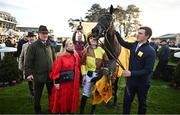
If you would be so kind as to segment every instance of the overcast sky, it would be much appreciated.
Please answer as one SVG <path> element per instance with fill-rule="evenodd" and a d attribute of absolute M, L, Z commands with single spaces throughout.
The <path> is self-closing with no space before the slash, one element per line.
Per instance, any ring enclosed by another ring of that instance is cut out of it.
<path fill-rule="evenodd" d="M 28 26 L 32 27 L 33 26 L 37 27 L 42 24 L 46 25 L 49 28 L 53 29 L 56 36 L 71 36 L 71 31 L 68 25 L 68 20 L 69 18 L 73 18 L 73 19 L 82 17 L 83 18 L 85 17 L 85 13 L 87 13 L 87 10 L 91 8 L 92 4 L 96 3 L 100 4 L 103 8 L 107 8 L 108 7 L 112 4 L 115 8 L 118 4 L 119 5 L 125 8 L 130 4 L 135 4 L 142 11 L 140 15 L 140 19 L 143 25 L 151 27 L 153 31 L 153 37 L 155 37 L 159 36 L 163 34 L 172 33 L 180 33 L 180 0 L 0 0 L 0 11 L 5 11 L 11 13 L 14 17 L 15 15 L 17 22 L 18 20 L 18 26 Z"/>

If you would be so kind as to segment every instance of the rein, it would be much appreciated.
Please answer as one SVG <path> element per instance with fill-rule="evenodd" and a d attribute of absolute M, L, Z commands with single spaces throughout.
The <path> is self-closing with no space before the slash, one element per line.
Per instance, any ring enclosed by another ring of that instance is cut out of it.
<path fill-rule="evenodd" d="M 102 43 L 103 42 L 99 40 L 101 43 L 108 52 L 115 60 L 122 69 L 125 70 L 125 69 L 120 60 L 116 57 L 114 53 L 110 52 L 110 50 L 108 50 L 108 48 L 103 44 L 105 43 Z M 108 39 L 107 38 L 107 30 L 105 35 L 106 36 L 104 36 L 108 43 L 111 48 L 112 48 Z M 126 86 L 127 93 L 130 97 L 130 93 L 129 88 L 130 87 Z M 122 76 L 121 78 L 120 76 L 120 82 L 121 80 Z M 126 81 L 127 83 L 127 78 Z M 108 29 L 109 29 L 109 28 L 108 27 Z"/>
<path fill-rule="evenodd" d="M 99 40 L 101 43 L 108 52 L 115 60 L 122 69 L 125 70 L 124 66 L 122 64 L 118 58 L 112 53 L 108 50 L 108 48 L 103 44 L 105 43 L 102 43 L 103 42 Z"/>
<path fill-rule="evenodd" d="M 108 52 L 114 59 L 119 66 L 124 70 L 125 70 L 125 69 L 121 62 L 118 58 L 119 57 L 115 56 L 115 54 L 108 49 L 104 44 L 105 43 L 102 43 L 103 42 L 99 40 L 101 43 L 104 47 L 107 52 L 108 50 Z M 104 36 L 107 41 L 108 45 L 112 48 L 110 43 L 108 39 L 107 38 L 107 31 L 108 31 L 107 29 L 105 36 Z M 108 29 L 109 29 L 109 28 L 108 27 Z"/>

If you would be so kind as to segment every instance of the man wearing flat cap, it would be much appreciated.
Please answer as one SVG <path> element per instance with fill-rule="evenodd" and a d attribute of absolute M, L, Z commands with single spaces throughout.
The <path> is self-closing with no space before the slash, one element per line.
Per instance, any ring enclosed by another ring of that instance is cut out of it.
<path fill-rule="evenodd" d="M 48 30 L 46 26 L 42 25 L 39 26 L 38 35 L 38 39 L 34 43 L 30 44 L 27 50 L 27 52 L 25 62 L 25 75 L 27 76 L 27 80 L 32 81 L 30 80 L 34 80 L 34 105 L 35 113 L 42 113 L 40 102 L 44 86 L 46 84 L 47 89 L 48 93 L 48 95 L 49 97 L 51 93 L 51 89 L 53 85 L 53 83 L 50 79 L 49 77 L 49 73 L 51 70 L 52 65 L 54 60 L 55 60 L 55 53 L 54 49 L 50 46 L 50 44 L 48 40 Z"/>

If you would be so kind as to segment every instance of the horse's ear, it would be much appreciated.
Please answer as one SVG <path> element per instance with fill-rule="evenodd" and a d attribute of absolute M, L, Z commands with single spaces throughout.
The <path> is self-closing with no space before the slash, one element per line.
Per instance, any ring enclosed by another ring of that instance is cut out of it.
<path fill-rule="evenodd" d="M 114 10 L 113 5 L 111 5 L 110 8 L 110 14 L 112 15 Z"/>

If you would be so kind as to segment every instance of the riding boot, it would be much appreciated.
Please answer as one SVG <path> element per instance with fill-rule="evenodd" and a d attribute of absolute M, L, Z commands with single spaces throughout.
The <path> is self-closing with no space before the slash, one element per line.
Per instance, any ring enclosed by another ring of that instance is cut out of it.
<path fill-rule="evenodd" d="M 86 103 L 88 97 L 83 95 L 81 99 L 80 108 L 80 114 L 84 114 L 84 110 Z"/>
<path fill-rule="evenodd" d="M 90 114 L 95 114 L 95 109 L 96 105 L 92 105 L 91 107 L 91 111 Z"/>

